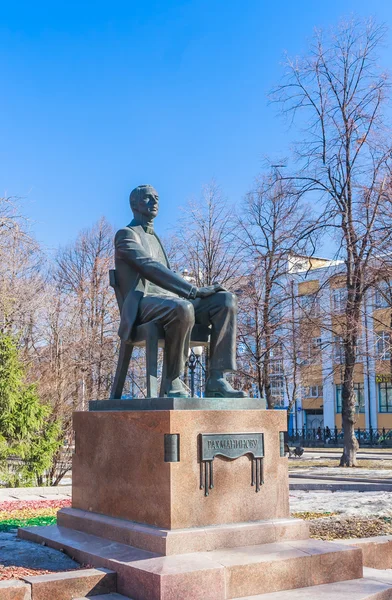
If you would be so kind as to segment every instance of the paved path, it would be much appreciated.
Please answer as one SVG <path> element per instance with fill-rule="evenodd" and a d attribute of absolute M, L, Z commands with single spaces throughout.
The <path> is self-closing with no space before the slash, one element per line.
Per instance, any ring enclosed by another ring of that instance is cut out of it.
<path fill-rule="evenodd" d="M 303 459 L 317 459 L 317 458 L 325 460 L 331 459 L 340 459 L 343 450 L 337 449 L 329 450 L 322 448 L 318 449 L 306 450 L 303 455 Z M 385 451 L 373 452 L 369 449 L 370 450 L 359 451 L 356 458 L 363 460 L 392 460 L 392 454 L 391 450 Z M 292 446 L 289 444 L 290 448 Z"/>
<path fill-rule="evenodd" d="M 360 492 L 388 492 L 392 493 L 392 484 L 363 482 L 355 482 L 348 480 L 337 480 L 307 479 L 295 479 L 290 477 L 289 482 L 290 491 L 293 490 L 316 491 L 326 491 L 337 492 L 341 491 Z"/>
<path fill-rule="evenodd" d="M 0 488 L 0 503 L 6 501 L 18 501 L 22 500 L 26 501 L 31 500 L 35 501 L 40 500 L 63 500 L 71 498 L 71 486 L 57 486 L 55 487 L 40 487 L 18 488 Z"/>
<path fill-rule="evenodd" d="M 318 467 L 289 472 L 290 490 L 318 491 L 376 492 L 392 492 L 392 470 L 358 469 L 347 470 L 342 468 Z M 54 487 L 18 488 L 0 488 L 0 502 L 7 501 L 29 500 L 36 501 L 46 499 L 56 499 L 60 500 L 71 499 L 71 485 L 65 485 Z"/>
<path fill-rule="evenodd" d="M 310 468 L 298 469 L 289 472 L 290 489 L 317 490 L 326 490 L 337 491 L 341 490 L 360 491 L 388 491 L 392 492 L 392 470 L 388 469 L 348 469 L 336 467 L 315 467 Z"/>
<path fill-rule="evenodd" d="M 359 453 L 364 455 L 369 454 L 388 455 L 392 455 L 392 447 L 378 447 L 372 448 L 363 446 L 359 448 Z M 326 445 L 321 447 L 305 447 L 305 452 L 316 453 L 337 453 L 341 455 L 343 451 L 343 447 L 338 447 L 330 446 Z M 290 441 L 289 445 L 299 445 L 291 442 Z"/>
<path fill-rule="evenodd" d="M 351 470 L 335 468 L 321 467 L 309 470 L 291 471 L 289 475 L 290 490 L 301 490 L 308 491 L 313 490 L 363 492 L 392 492 L 392 470 L 377 470 L 357 469 Z M 0 488 L 0 503 L 6 501 L 35 501 L 47 499 L 60 500 L 71 499 L 72 485 L 54 487 L 18 488 Z"/>
<path fill-rule="evenodd" d="M 392 480 L 376 480 L 356 479 L 327 476 L 329 477 L 307 475 L 307 473 L 299 474 L 290 473 L 289 481 L 290 485 L 290 491 L 294 490 L 313 491 L 320 491 L 373 492 L 392 492 Z M 71 486 L 61 486 L 63 487 L 35 488 L 0 488 L 0 503 L 6 501 L 10 502 L 24 500 L 24 501 L 55 500 L 62 500 L 71 499 Z"/>
<path fill-rule="evenodd" d="M 331 512 L 335 512 L 344 516 L 373 517 L 371 516 L 392 518 L 392 493 L 385 491 L 364 491 L 360 493 L 353 491 L 309 490 L 290 490 L 289 498 L 291 512 L 301 512 L 305 511 L 325 513 L 326 511 Z"/>

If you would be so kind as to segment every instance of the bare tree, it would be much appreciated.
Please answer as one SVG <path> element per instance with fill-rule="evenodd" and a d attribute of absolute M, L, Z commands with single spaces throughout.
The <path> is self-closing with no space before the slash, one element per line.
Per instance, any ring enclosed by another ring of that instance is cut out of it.
<path fill-rule="evenodd" d="M 70 344 L 71 353 L 74 357 L 77 374 L 81 389 L 81 408 L 84 409 L 88 400 L 101 398 L 109 393 L 114 357 L 117 341 L 116 328 L 118 320 L 118 311 L 113 293 L 108 284 L 108 272 L 113 263 L 113 228 L 103 218 L 89 230 L 81 233 L 74 244 L 62 249 L 59 253 L 56 261 L 57 265 L 55 279 L 62 293 L 66 295 L 71 318 L 70 322 L 74 334 L 61 342 Z"/>
<path fill-rule="evenodd" d="M 342 23 L 328 36 L 317 30 L 308 55 L 301 59 L 287 59 L 285 81 L 274 91 L 274 99 L 279 102 L 284 113 L 304 125 L 303 141 L 297 145 L 298 171 L 285 179 L 293 181 L 299 186 L 301 193 L 319 194 L 320 214 L 317 227 L 329 233 L 333 232 L 338 245 L 337 257 L 342 259 L 347 297 L 342 326 L 342 341 L 344 353 L 344 363 L 342 387 L 344 442 L 344 449 L 341 461 L 341 466 L 356 466 L 357 443 L 354 430 L 355 416 L 354 370 L 361 323 L 361 309 L 365 292 L 377 279 L 375 258 L 377 254 L 389 254 L 392 233 L 390 184 L 391 170 L 391 143 L 384 112 L 390 86 L 386 74 L 379 68 L 377 53 L 385 33 L 385 28 L 371 21 L 353 20 Z"/>
<path fill-rule="evenodd" d="M 45 285 L 45 257 L 43 251 L 29 231 L 28 222 L 21 213 L 19 199 L 0 198 L 0 327 L 3 332 L 17 336 L 20 347 L 24 350 L 23 354 L 26 359 L 35 336 L 34 330 L 40 318 Z"/>
<path fill-rule="evenodd" d="M 291 288 L 287 281 L 290 269 L 292 255 L 297 254 L 311 253 L 313 246 L 311 211 L 302 202 L 293 186 L 283 181 L 276 172 L 257 180 L 255 189 L 247 194 L 239 222 L 239 228 L 247 259 L 247 284 L 241 295 L 240 336 L 241 344 L 249 358 L 248 364 L 252 366 L 253 377 L 257 385 L 260 397 L 265 394 L 268 407 L 273 408 L 276 401 L 276 396 L 284 392 L 284 375 L 283 350 L 285 345 L 291 349 L 294 338 L 292 331 L 294 315 L 292 309 Z M 297 374 L 296 363 L 286 374 L 286 382 Z M 272 389 L 272 382 L 279 385 Z M 294 397 L 297 390 L 294 384 Z M 292 351 L 289 356 L 294 358 Z"/>
<path fill-rule="evenodd" d="M 17 197 L 7 196 L 2 196 L 0 199 L 0 246 L 3 246 L 3 239 L 4 234 L 11 231 L 17 227 L 21 227 L 23 221 L 26 225 L 27 220 L 21 209 L 21 199 Z M 21 230 L 26 234 L 26 226 Z"/>
<path fill-rule="evenodd" d="M 61 421 L 62 446 L 56 454 L 51 468 L 46 477 L 48 484 L 57 485 L 69 468 L 73 440 L 72 411 L 86 409 L 89 400 L 108 397 L 116 361 L 118 312 L 114 295 L 109 285 L 108 272 L 113 263 L 113 230 L 106 220 L 102 219 L 90 229 L 81 232 L 75 241 L 59 251 L 57 257 L 48 270 L 45 292 L 42 302 L 44 307 L 43 314 L 35 327 L 36 335 L 35 352 L 30 354 L 35 373 L 39 378 L 39 389 L 41 397 L 53 406 L 52 418 Z"/>
<path fill-rule="evenodd" d="M 231 291 L 235 292 L 239 284 L 242 274 L 243 263 L 242 250 L 238 243 L 236 229 L 235 212 L 214 180 L 203 187 L 200 197 L 189 201 L 183 210 L 183 214 L 175 230 L 174 234 L 166 237 L 166 244 L 170 261 L 172 268 L 181 272 L 190 281 L 200 288 L 218 282 Z M 194 377 L 202 389 L 202 379 L 208 369 L 208 349 L 204 354 L 204 366 L 200 367 L 200 360 L 196 360 L 199 371 Z M 184 374 L 184 383 L 188 384 L 187 364 Z"/>
<path fill-rule="evenodd" d="M 178 268 L 186 268 L 198 287 L 209 285 L 217 281 L 229 289 L 235 289 L 241 275 L 242 257 L 237 242 L 233 209 L 228 203 L 218 185 L 213 181 L 203 187 L 201 197 L 197 200 L 189 201 L 184 210 L 184 214 L 176 228 L 177 230 L 171 240 L 170 251 L 172 260 Z"/>

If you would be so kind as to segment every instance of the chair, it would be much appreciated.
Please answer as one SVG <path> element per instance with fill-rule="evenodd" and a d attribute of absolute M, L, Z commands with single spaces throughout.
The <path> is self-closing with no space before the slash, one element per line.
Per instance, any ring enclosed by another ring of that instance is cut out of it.
<path fill-rule="evenodd" d="M 157 381 L 158 379 L 158 347 L 164 348 L 164 328 L 152 322 L 138 325 L 134 329 L 131 339 L 125 342 L 121 340 L 119 355 L 115 376 L 111 390 L 110 399 L 121 399 L 122 393 L 132 354 L 134 346 L 146 346 L 146 359 L 147 397 L 151 398 L 158 397 Z M 202 325 L 194 325 L 191 335 L 191 346 L 208 346 L 209 338 L 211 332 L 210 327 Z M 123 298 L 117 282 L 115 269 L 109 270 L 109 281 L 115 292 L 120 313 L 123 305 Z M 165 372 L 165 360 L 164 358 L 163 373 Z"/>

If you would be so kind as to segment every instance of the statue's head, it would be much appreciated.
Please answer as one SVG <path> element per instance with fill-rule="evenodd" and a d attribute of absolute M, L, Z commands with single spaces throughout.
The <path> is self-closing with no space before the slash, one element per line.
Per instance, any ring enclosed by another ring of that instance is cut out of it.
<path fill-rule="evenodd" d="M 150 185 L 141 185 L 132 190 L 130 197 L 130 204 L 133 214 L 135 215 L 139 214 L 152 219 L 156 217 L 158 213 L 159 199 L 157 191 Z"/>

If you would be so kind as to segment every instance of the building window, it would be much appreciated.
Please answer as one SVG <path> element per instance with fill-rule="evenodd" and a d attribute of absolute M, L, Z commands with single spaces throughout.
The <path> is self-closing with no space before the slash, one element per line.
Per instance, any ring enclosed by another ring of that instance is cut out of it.
<path fill-rule="evenodd" d="M 323 397 L 323 386 L 321 385 L 314 385 L 312 386 L 307 386 L 302 388 L 302 394 L 304 398 L 314 398 Z"/>
<path fill-rule="evenodd" d="M 282 321 L 283 317 L 283 309 L 281 301 L 280 303 L 276 303 L 272 308 L 270 312 L 270 319 L 271 323 L 276 324 L 280 323 Z"/>
<path fill-rule="evenodd" d="M 317 351 L 321 351 L 322 347 L 322 338 L 320 337 L 316 337 L 318 338 L 313 338 L 312 342 L 313 348 L 317 350 Z"/>
<path fill-rule="evenodd" d="M 347 303 L 347 289 L 345 288 L 339 288 L 334 290 L 333 291 L 333 308 L 334 312 L 341 313 L 345 311 Z"/>
<path fill-rule="evenodd" d="M 339 364 L 343 364 L 344 362 L 344 347 L 343 340 L 341 336 L 335 336 L 333 341 L 334 347 L 334 362 Z"/>
<path fill-rule="evenodd" d="M 281 359 L 283 355 L 283 348 L 281 343 L 275 343 L 273 347 L 270 349 L 269 354 L 271 359 Z"/>
<path fill-rule="evenodd" d="M 279 375 L 283 374 L 284 371 L 283 366 L 283 359 L 274 359 L 270 360 L 270 375 Z"/>
<path fill-rule="evenodd" d="M 344 342 L 342 336 L 335 336 L 333 341 L 334 357 L 334 362 L 337 364 L 344 364 L 345 360 Z M 355 362 L 360 362 L 361 358 L 362 338 L 358 336 L 357 340 L 357 344 L 355 350 Z"/>
<path fill-rule="evenodd" d="M 275 406 L 283 406 L 284 400 L 284 381 L 282 376 L 274 376 L 270 378 L 270 388 L 271 396 L 274 402 Z"/>
<path fill-rule="evenodd" d="M 391 287 L 391 283 L 384 281 L 379 282 L 375 291 L 375 308 L 386 308 L 390 307 L 390 300 L 392 292 Z"/>
<path fill-rule="evenodd" d="M 356 398 L 355 410 L 360 413 L 365 413 L 364 387 L 364 383 L 354 383 L 354 390 Z M 336 385 L 336 412 L 341 414 L 342 410 L 342 385 Z"/>
<path fill-rule="evenodd" d="M 319 298 L 317 294 L 309 294 L 307 295 L 300 296 L 300 302 L 301 308 L 304 314 L 309 317 L 316 317 L 320 315 L 320 303 Z"/>
<path fill-rule="evenodd" d="M 390 337 L 390 333 L 385 331 L 380 332 L 376 332 L 376 346 L 377 358 L 380 360 L 391 360 L 391 350 Z"/>
<path fill-rule="evenodd" d="M 379 413 L 392 413 L 392 383 L 388 382 L 378 384 L 379 392 Z"/>

